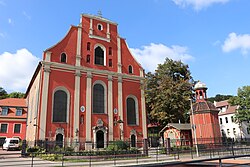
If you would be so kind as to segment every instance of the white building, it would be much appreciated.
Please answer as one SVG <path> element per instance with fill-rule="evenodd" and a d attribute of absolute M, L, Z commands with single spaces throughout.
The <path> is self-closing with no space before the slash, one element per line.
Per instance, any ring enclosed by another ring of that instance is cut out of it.
<path fill-rule="evenodd" d="M 237 106 L 231 106 L 226 99 L 225 101 L 215 102 L 214 103 L 215 106 L 220 110 L 219 115 L 220 130 L 221 130 L 222 137 L 232 138 L 240 140 L 238 139 L 241 139 L 250 138 L 250 134 L 249 121 L 247 122 L 243 122 L 241 128 L 239 124 L 235 119 L 235 114 L 237 111 Z"/>

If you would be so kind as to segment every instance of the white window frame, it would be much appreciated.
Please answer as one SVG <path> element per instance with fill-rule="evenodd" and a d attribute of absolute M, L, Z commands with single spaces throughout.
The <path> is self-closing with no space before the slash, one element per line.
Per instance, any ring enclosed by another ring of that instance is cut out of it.
<path fill-rule="evenodd" d="M 7 116 L 9 111 L 9 107 L 2 107 L 1 115 L 3 116 Z M 7 110 L 7 114 L 3 114 L 4 112 L 5 111 Z"/>
<path fill-rule="evenodd" d="M 101 47 L 104 52 L 104 62 L 103 66 L 107 66 L 106 65 L 107 54 L 105 53 L 107 53 L 106 48 L 106 47 L 101 44 L 97 43 L 96 45 L 95 43 L 94 50 L 94 58 L 93 62 L 96 66 L 97 65 L 99 64 L 95 64 L 95 50 L 98 46 Z"/>
<path fill-rule="evenodd" d="M 23 109 L 21 108 L 16 108 L 16 116 L 22 116 L 23 112 Z M 21 115 L 17 115 L 18 111 L 21 111 Z"/>
<path fill-rule="evenodd" d="M 70 93 L 66 87 L 62 86 L 60 86 L 56 87 L 53 91 L 52 100 L 52 104 L 51 108 L 52 106 L 51 112 L 52 110 L 51 119 L 51 123 L 69 123 L 69 115 L 70 99 Z M 56 91 L 57 91 L 60 90 L 64 91 L 67 95 L 67 108 L 66 115 L 67 119 L 66 117 L 66 122 L 53 122 L 53 116 L 54 110 L 53 112 L 54 100 L 54 96 Z"/>
<path fill-rule="evenodd" d="M 9 123 L 4 122 L 0 124 L 0 133 L 8 133 L 8 131 Z M 6 132 L 1 132 L 2 124 L 7 124 Z"/>
<path fill-rule="evenodd" d="M 22 124 L 20 123 L 14 123 L 13 130 L 13 134 L 21 134 L 22 130 Z M 20 125 L 20 132 L 19 133 L 15 133 L 15 125 L 19 125 L 18 124 Z"/>
<path fill-rule="evenodd" d="M 104 82 L 100 80 L 96 80 L 93 84 L 92 89 L 92 113 L 95 114 L 107 114 L 107 87 L 105 83 L 106 82 Z M 94 86 L 97 84 L 101 84 L 104 88 L 104 113 L 94 113 L 93 110 L 93 101 L 94 95 L 93 97 L 94 90 Z"/>
<path fill-rule="evenodd" d="M 138 101 L 137 97 L 133 95 L 128 95 L 126 98 L 125 105 L 126 103 L 126 120 L 127 118 L 127 99 L 129 98 L 133 98 L 135 102 L 135 108 L 136 112 L 135 110 L 136 114 L 136 124 L 132 125 L 134 124 L 128 124 L 128 119 L 126 123 L 128 126 L 138 126 L 139 124 L 139 114 Z"/>

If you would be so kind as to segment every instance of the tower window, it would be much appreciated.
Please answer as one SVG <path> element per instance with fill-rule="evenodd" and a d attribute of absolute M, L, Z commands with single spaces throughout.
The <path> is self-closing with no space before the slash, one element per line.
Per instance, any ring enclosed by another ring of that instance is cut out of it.
<path fill-rule="evenodd" d="M 109 47 L 109 55 L 112 55 L 112 47 Z"/>
<path fill-rule="evenodd" d="M 109 67 L 112 67 L 112 59 L 109 59 Z"/>
<path fill-rule="evenodd" d="M 98 30 L 102 31 L 103 29 L 103 28 L 102 24 L 98 24 L 97 27 Z"/>
<path fill-rule="evenodd" d="M 87 50 L 90 51 L 90 47 L 91 45 L 89 41 L 87 44 Z"/>
<path fill-rule="evenodd" d="M 130 64 L 128 67 L 128 71 L 130 75 L 131 74 L 133 73 L 133 68 Z"/>
<path fill-rule="evenodd" d="M 67 54 L 63 53 L 61 55 L 61 61 L 62 63 L 66 63 L 66 55 Z"/>
<path fill-rule="evenodd" d="M 104 50 L 99 46 L 95 48 L 95 64 L 102 65 L 104 65 Z"/>
<path fill-rule="evenodd" d="M 90 63 L 90 55 L 87 55 L 86 62 L 89 63 Z"/>

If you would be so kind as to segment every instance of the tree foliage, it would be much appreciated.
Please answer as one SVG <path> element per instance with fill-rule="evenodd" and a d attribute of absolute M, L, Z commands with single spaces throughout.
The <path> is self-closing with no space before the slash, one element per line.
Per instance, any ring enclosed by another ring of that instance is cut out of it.
<path fill-rule="evenodd" d="M 232 105 L 236 105 L 239 106 L 239 107 L 235 116 L 239 123 L 250 120 L 250 86 L 243 86 L 242 88 L 238 88 L 237 96 L 233 97 L 229 99 L 229 103 Z"/>
<path fill-rule="evenodd" d="M 18 92 L 13 92 L 7 95 L 9 96 L 7 97 L 12 98 L 24 98 L 25 94 L 26 93 Z"/>
<path fill-rule="evenodd" d="M 155 73 L 149 72 L 146 76 L 146 87 L 145 91 L 146 101 L 146 105 L 148 113 L 149 118 L 151 122 L 158 122 L 163 126 L 171 122 L 177 122 L 180 120 L 184 123 L 187 115 L 187 112 L 190 108 L 190 102 L 189 100 L 192 94 L 192 84 L 189 82 L 192 78 L 189 69 L 188 65 L 183 64 L 181 61 L 174 61 L 167 58 L 163 64 L 159 64 Z"/>
<path fill-rule="evenodd" d="M 9 94 L 8 94 L 4 88 L 0 87 L 0 99 L 11 98 L 24 98 L 25 94 L 26 93 L 17 92 L 13 92 Z"/>
<path fill-rule="evenodd" d="M 0 99 L 2 99 L 6 98 L 8 94 L 7 93 L 4 88 L 0 87 Z"/>
<path fill-rule="evenodd" d="M 209 99 L 207 100 L 213 103 L 214 101 L 218 102 L 221 101 L 228 100 L 232 97 L 234 96 L 230 95 L 224 95 L 218 94 L 214 97 L 207 98 Z"/>

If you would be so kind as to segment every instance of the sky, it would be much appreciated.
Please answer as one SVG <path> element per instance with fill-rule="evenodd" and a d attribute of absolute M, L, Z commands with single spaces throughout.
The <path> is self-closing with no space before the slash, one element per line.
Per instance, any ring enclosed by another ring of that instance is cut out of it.
<path fill-rule="evenodd" d="M 78 25 L 80 20 L 80 14 L 90 14 L 97 15 L 98 11 L 101 11 L 103 17 L 118 23 L 118 31 L 120 36 L 125 38 L 132 53 L 141 64 L 146 72 L 154 72 L 158 64 L 163 64 L 166 57 L 176 60 L 180 60 L 188 65 L 194 80 L 199 80 L 207 85 L 209 98 L 218 94 L 231 95 L 236 95 L 239 87 L 250 85 L 250 23 L 249 19 L 250 13 L 250 0 L 124 0 L 76 0 L 72 1 L 62 0 L 0 0 L 0 87 L 3 87 L 9 93 L 16 91 L 25 92 L 37 65 L 42 57 L 43 51 L 60 41 L 67 33 L 71 25 Z"/>

